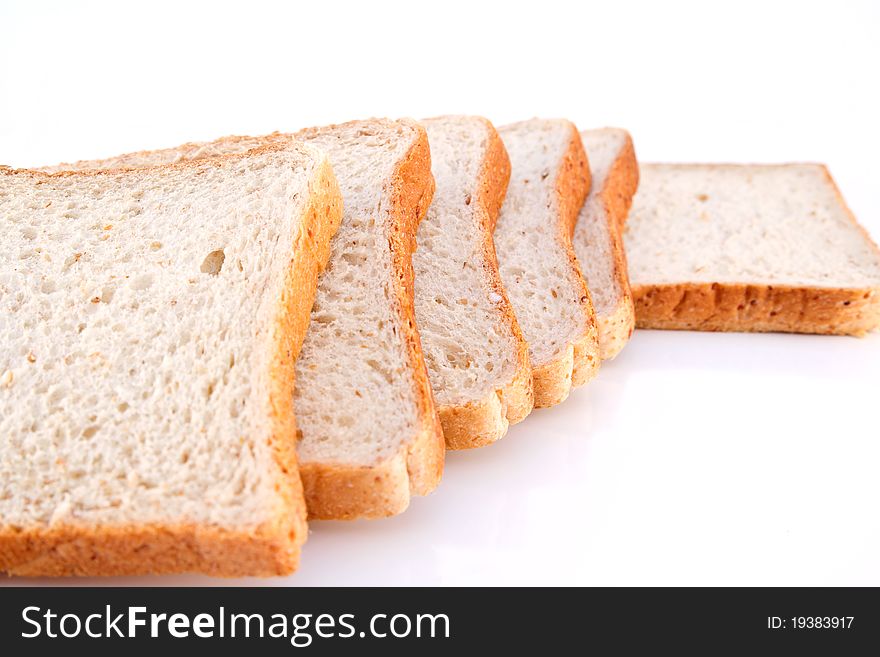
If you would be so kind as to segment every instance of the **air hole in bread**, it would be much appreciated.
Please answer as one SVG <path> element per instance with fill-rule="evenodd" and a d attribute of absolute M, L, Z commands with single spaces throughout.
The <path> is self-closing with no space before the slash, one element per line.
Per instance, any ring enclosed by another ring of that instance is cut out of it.
<path fill-rule="evenodd" d="M 215 276 L 219 274 L 225 261 L 225 253 L 223 249 L 219 249 L 209 253 L 202 262 L 200 269 L 201 273 L 206 273 L 210 275 Z"/>
<path fill-rule="evenodd" d="M 133 290 L 142 291 L 148 289 L 152 285 L 153 281 L 153 276 L 150 274 L 144 274 L 139 276 L 138 276 L 131 281 L 131 286 Z"/>

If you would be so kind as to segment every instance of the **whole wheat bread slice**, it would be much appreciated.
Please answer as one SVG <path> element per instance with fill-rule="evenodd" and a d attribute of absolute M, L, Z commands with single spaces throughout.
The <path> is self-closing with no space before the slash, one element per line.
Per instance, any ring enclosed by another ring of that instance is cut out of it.
<path fill-rule="evenodd" d="M 0 169 L 0 221 L 4 225 L 0 258 L 0 571 L 23 575 L 104 575 L 193 571 L 226 576 L 286 574 L 295 568 L 306 533 L 306 508 L 297 471 L 292 403 L 293 363 L 305 334 L 318 277 L 341 216 L 341 197 L 327 157 L 314 148 L 289 144 L 264 146 L 251 152 L 134 170 L 50 174 Z"/>
<path fill-rule="evenodd" d="M 431 201 L 434 189 L 428 140 L 424 128 L 412 121 L 375 119 L 300 131 L 296 136 L 329 152 L 346 205 L 341 227 L 332 247 L 330 262 L 320 283 L 310 327 L 297 368 L 296 407 L 300 433 L 299 452 L 304 487 L 311 517 L 338 519 L 387 516 L 405 510 L 412 494 L 425 495 L 435 488 L 442 473 L 445 447 L 416 327 L 413 299 L 412 253 L 419 224 Z"/>
<path fill-rule="evenodd" d="M 773 331 L 861 335 L 880 326 L 880 251 L 855 219 L 825 167 L 818 164 L 754 165 L 648 164 L 641 167 L 641 181 L 626 228 L 625 240 L 638 327 L 722 331 Z"/>
<path fill-rule="evenodd" d="M 552 406 L 566 399 L 571 388 L 585 383 L 595 375 L 600 361 L 595 316 L 589 292 L 580 270 L 571 241 L 576 219 L 590 187 L 590 169 L 580 136 L 574 124 L 565 120 L 532 119 L 500 128 L 499 132 L 509 154 L 512 170 L 508 192 L 501 210 L 494 236 L 500 273 L 522 331 L 529 345 L 536 407 Z"/>
<path fill-rule="evenodd" d="M 635 321 L 632 297 L 629 284 L 622 232 L 638 183 L 638 167 L 631 137 L 626 131 L 614 127 L 580 132 L 590 162 L 592 181 L 591 190 L 579 214 L 573 237 L 574 249 L 592 297 L 597 323 L 601 359 L 613 359 L 625 345 L 633 332 Z"/>
<path fill-rule="evenodd" d="M 503 437 L 509 424 L 522 420 L 531 410 L 533 403 L 528 348 L 505 293 L 497 267 L 492 233 L 510 176 L 510 160 L 494 126 L 483 117 L 447 116 L 424 120 L 431 149 L 432 169 L 436 185 L 433 201 L 418 229 L 418 248 L 412 257 L 415 274 L 415 311 L 428 370 L 448 449 L 464 449 L 487 445 Z"/>

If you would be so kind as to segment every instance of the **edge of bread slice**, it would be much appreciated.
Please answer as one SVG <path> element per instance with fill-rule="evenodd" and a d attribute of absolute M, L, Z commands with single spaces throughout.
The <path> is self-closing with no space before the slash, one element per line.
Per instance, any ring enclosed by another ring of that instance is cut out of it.
<path fill-rule="evenodd" d="M 595 376 L 600 362 L 597 327 L 591 297 L 573 249 L 572 236 L 578 214 L 589 191 L 591 178 L 588 159 L 575 124 L 563 119 L 532 119 L 498 128 L 510 158 L 513 173 L 496 227 L 494 238 L 501 277 L 521 328 L 530 348 L 535 407 L 548 407 L 566 400 L 572 387 L 583 385 Z"/>
<path fill-rule="evenodd" d="M 415 248 L 418 225 L 426 213 L 434 192 L 429 145 L 425 129 L 413 120 L 372 119 L 303 130 L 295 136 L 328 152 L 339 182 L 345 205 L 342 223 L 332 246 L 330 261 L 319 286 L 311 324 L 297 367 L 298 384 L 295 400 L 300 431 L 300 468 L 310 517 L 321 519 L 373 518 L 397 514 L 406 509 L 412 495 L 426 495 L 436 487 L 442 475 L 445 446 L 421 348 L 414 310 L 412 253 Z"/>
<path fill-rule="evenodd" d="M 860 335 L 880 327 L 880 251 L 851 212 L 824 164 L 743 165 L 731 164 L 648 164 L 641 166 L 641 183 L 626 228 L 625 239 L 638 328 L 718 331 L 763 331 Z"/>
<path fill-rule="evenodd" d="M 613 359 L 627 343 L 635 327 L 635 317 L 622 234 L 633 197 L 638 186 L 638 166 L 631 136 L 624 130 L 613 127 L 580 132 L 590 162 L 592 178 L 592 187 L 578 217 L 573 238 L 574 249 L 592 297 L 598 328 L 600 355 L 603 360 Z"/>
<path fill-rule="evenodd" d="M 289 147 L 292 140 L 291 135 L 277 132 L 262 136 L 227 135 L 208 142 L 189 142 L 173 147 L 132 152 L 104 158 L 80 160 L 71 163 L 65 162 L 53 165 L 37 167 L 32 170 L 48 173 L 55 173 L 73 171 L 122 169 L 138 169 L 182 163 L 188 161 L 230 156 L 243 154 L 256 149 L 261 149 L 274 145 L 280 148 Z"/>
<path fill-rule="evenodd" d="M 67 295 L 69 320 L 82 316 L 75 341 L 60 339 L 29 355 L 23 366 L 6 362 L 1 396 L 31 384 L 22 406 L 34 421 L 29 434 L 18 431 L 11 413 L 3 418 L 8 449 L 23 451 L 52 481 L 39 484 L 40 500 L 27 502 L 28 467 L 9 454 L 15 472 L 3 476 L 22 521 L 4 513 L 0 539 L 0 570 L 19 575 L 107 575 L 196 572 L 217 576 L 280 575 L 294 571 L 307 533 L 305 504 L 297 471 L 292 401 L 293 363 L 305 335 L 314 292 L 342 212 L 341 196 L 327 156 L 303 145 L 266 144 L 247 152 L 127 170 L 89 170 L 51 174 L 0 168 L 0 178 L 26 178 L 33 189 L 23 236 L 43 252 L 41 269 L 21 276 L 43 276 L 42 293 Z M 209 300 L 222 299 L 232 285 L 256 304 L 253 329 L 240 329 L 254 347 L 234 363 L 235 345 L 225 342 L 226 330 L 187 336 L 186 322 L 199 313 L 194 290 Z M 250 172 L 252 185 L 197 236 L 176 225 L 226 190 L 226 181 L 238 179 Z M 112 334 L 169 347 L 160 371 L 129 358 L 101 355 L 114 345 Z M 124 437 L 135 415 L 173 424 L 178 416 L 197 433 L 172 442 L 152 434 Z M 143 306 L 181 329 L 180 340 L 172 343 L 167 326 L 153 329 L 155 335 L 134 337 L 125 323 L 137 316 Z M 194 481 L 156 474 L 174 466 L 185 473 L 205 470 L 210 493 L 188 493 Z M 62 239 L 68 228 L 58 222 L 83 223 L 83 233 L 72 234 L 70 247 L 84 247 L 64 260 L 65 246 L 48 242 Z M 164 368 L 175 352 L 204 359 L 195 369 Z M 123 366 L 136 366 L 100 397 L 88 396 Z M 273 265 L 262 290 L 247 290 L 252 270 L 259 271 L 267 264 Z M 117 198 L 122 215 L 94 217 L 92 227 L 82 213 L 102 213 Z M 200 397 L 197 404 L 174 407 L 175 389 Z M 77 287 L 54 287 L 49 276 L 83 277 Z M 78 375 L 76 389 L 64 389 L 58 368 Z M 56 372 L 54 382 L 43 393 L 37 368 Z M 245 229 L 236 217 L 259 218 L 264 215 L 277 219 Z M 251 435 L 217 435 L 238 420 Z M 187 252 L 165 253 L 171 245 L 151 239 L 182 240 Z M 92 257 L 120 252 L 105 265 L 91 265 Z M 144 303 L 142 294 L 162 283 L 154 302 Z M 118 275 L 127 262 L 143 273 L 131 277 Z M 291 172 L 290 180 L 261 173 L 270 168 Z M 231 479 L 213 479 L 209 473 L 221 464 Z M 90 345 L 101 350 L 88 355 L 65 349 Z M 171 235 L 155 233 L 161 213 Z M 271 261 L 252 256 L 257 248 L 275 254 Z M 271 245 L 272 235 L 291 240 L 289 247 Z M 35 440 L 47 432 L 55 436 L 52 446 Z M 225 450 L 205 460 L 204 448 Z M 51 482 L 67 487 L 56 495 L 49 490 Z M 239 485 L 252 492 L 252 501 L 235 489 Z M 156 213 L 148 224 L 139 217 L 142 212 Z M 226 499 L 245 506 L 239 511 L 229 508 Z M 25 333 L 26 340 L 37 340 L 37 332 Z M 162 519 L 179 512 L 180 521 Z M 277 220 L 294 210 L 289 222 Z M 81 421 L 90 426 L 75 434 Z M 179 499 L 181 510 L 168 511 Z M 20 303 L 40 303 L 36 296 Z M 5 361 L 18 355 L 7 350 Z"/>
<path fill-rule="evenodd" d="M 520 421 L 532 410 L 533 396 L 527 344 L 522 335 L 499 275 L 492 234 L 510 177 L 510 164 L 505 147 L 493 125 L 486 118 L 473 116 L 445 116 L 422 120 L 431 146 L 432 168 L 437 187 L 432 204 L 419 227 L 418 248 L 413 256 L 415 275 L 415 309 L 429 374 L 444 433 L 447 449 L 467 449 L 488 445 L 504 436 L 509 425 Z"/>

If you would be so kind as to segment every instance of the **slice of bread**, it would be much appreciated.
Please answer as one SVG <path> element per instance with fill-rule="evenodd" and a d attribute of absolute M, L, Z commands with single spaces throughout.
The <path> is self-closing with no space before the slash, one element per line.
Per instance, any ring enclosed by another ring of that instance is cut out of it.
<path fill-rule="evenodd" d="M 301 544 L 306 537 L 306 510 L 297 470 L 292 406 L 293 362 L 304 338 L 319 274 L 341 217 L 341 197 L 327 157 L 314 148 L 290 144 L 265 146 L 248 153 L 141 169 L 50 174 L 0 169 L 0 212 L 5 246 L 0 252 L 0 526 L 0 571 L 23 575 L 105 575 L 194 571 L 225 576 L 286 574 L 296 568 Z"/>
<path fill-rule="evenodd" d="M 492 233 L 510 178 L 510 163 L 505 149 L 493 125 L 482 117 L 448 116 L 423 120 L 430 144 L 433 174 L 437 187 L 431 206 L 417 233 L 418 248 L 412 256 L 415 273 L 415 311 L 428 370 L 448 449 L 464 449 L 488 445 L 505 435 L 509 424 L 520 421 L 530 412 L 533 404 L 528 348 L 520 330 L 498 272 Z"/>
<path fill-rule="evenodd" d="M 425 495 L 435 488 L 442 473 L 445 449 L 441 427 L 433 399 L 414 317 L 412 256 L 418 227 L 431 201 L 434 189 L 428 140 L 424 128 L 414 122 L 375 119 L 300 131 L 296 136 L 329 152 L 346 206 L 340 230 L 332 245 L 331 260 L 319 286 L 308 334 L 297 367 L 295 405 L 300 433 L 299 454 L 306 497 L 311 517 L 337 519 L 386 516 L 404 511 L 412 494 Z"/>
<path fill-rule="evenodd" d="M 494 236 L 501 277 L 523 333 L 529 345 L 536 407 L 552 406 L 566 399 L 572 386 L 582 385 L 594 376 L 600 362 L 597 330 L 590 294 L 581 273 L 571 241 L 576 219 L 590 187 L 590 169 L 580 136 L 574 124 L 565 120 L 533 119 L 499 128 L 499 132 L 509 154 L 512 170 L 508 192 L 500 213 Z"/>
<path fill-rule="evenodd" d="M 880 326 L 880 251 L 852 215 L 825 167 L 818 164 L 763 165 L 703 165 L 649 164 L 641 167 L 641 181 L 626 228 L 625 240 L 638 327 L 722 331 L 772 331 L 861 335 Z"/>
<path fill-rule="evenodd" d="M 638 167 L 631 138 L 626 131 L 614 127 L 581 132 L 581 136 L 590 161 L 592 186 L 576 224 L 573 239 L 574 249 L 590 292 L 596 315 L 601 359 L 613 359 L 628 341 L 634 329 L 635 320 L 623 242 L 622 232 L 638 183 Z"/>

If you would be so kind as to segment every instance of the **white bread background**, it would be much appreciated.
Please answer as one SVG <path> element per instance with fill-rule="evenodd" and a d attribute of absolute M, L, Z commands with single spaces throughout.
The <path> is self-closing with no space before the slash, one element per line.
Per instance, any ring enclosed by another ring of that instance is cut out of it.
<path fill-rule="evenodd" d="M 641 161 L 826 162 L 859 221 L 880 241 L 880 197 L 876 190 L 876 157 L 880 150 L 880 89 L 874 81 L 880 54 L 880 6 L 875 2 L 610 3 L 514 2 L 504 5 L 448 1 L 431 8 L 406 3 L 206 3 L 3 2 L 0 14 L 0 163 L 19 167 L 103 156 L 232 134 L 258 134 L 371 116 L 433 116 L 448 113 L 483 114 L 497 126 L 535 116 L 570 118 L 583 130 L 612 124 L 630 130 Z M 640 331 L 614 362 L 604 364 L 597 378 L 558 407 L 537 411 L 489 449 L 450 454 L 441 487 L 400 517 L 371 523 L 314 523 L 297 575 L 267 584 L 699 584 L 880 585 L 880 526 L 876 400 L 880 394 L 880 334 L 863 339 L 782 335 L 726 335 Z M 141 583 L 216 583 L 193 577 L 136 580 Z"/>

